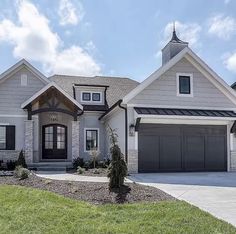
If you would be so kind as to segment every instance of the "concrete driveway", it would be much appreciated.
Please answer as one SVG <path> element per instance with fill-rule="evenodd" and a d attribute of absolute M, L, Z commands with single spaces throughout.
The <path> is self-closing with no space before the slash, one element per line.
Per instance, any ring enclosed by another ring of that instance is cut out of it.
<path fill-rule="evenodd" d="M 132 175 L 128 178 L 135 182 L 156 187 L 177 198 L 188 202 L 210 213 L 216 217 L 226 221 L 230 223 L 236 227 L 236 173 L 230 172 L 216 172 L 207 173 L 162 173 L 142 174 L 138 174 Z"/>

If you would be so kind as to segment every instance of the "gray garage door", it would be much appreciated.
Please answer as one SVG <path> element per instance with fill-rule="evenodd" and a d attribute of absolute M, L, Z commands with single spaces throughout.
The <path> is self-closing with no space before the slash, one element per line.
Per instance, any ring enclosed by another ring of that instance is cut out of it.
<path fill-rule="evenodd" d="M 140 124 L 139 131 L 139 149 L 138 156 L 139 172 L 149 172 L 172 171 L 227 171 L 227 149 L 226 126 L 184 125 L 147 124 Z"/>

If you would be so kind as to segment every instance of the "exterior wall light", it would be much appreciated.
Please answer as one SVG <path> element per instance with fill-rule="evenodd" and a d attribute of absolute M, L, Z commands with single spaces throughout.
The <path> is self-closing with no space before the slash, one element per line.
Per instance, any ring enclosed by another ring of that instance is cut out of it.
<path fill-rule="evenodd" d="M 132 123 L 129 127 L 129 136 L 134 136 L 135 134 L 135 125 L 133 124 Z"/>

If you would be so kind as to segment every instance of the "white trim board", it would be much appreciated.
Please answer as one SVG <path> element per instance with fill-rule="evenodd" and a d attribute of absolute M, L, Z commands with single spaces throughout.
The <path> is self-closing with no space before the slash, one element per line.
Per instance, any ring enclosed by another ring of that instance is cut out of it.
<path fill-rule="evenodd" d="M 236 105 L 236 92 L 221 78 L 205 63 L 188 47 L 186 47 L 168 62 L 153 73 L 146 79 L 141 83 L 134 89 L 123 98 L 123 103 L 126 104 L 138 94 L 148 86 L 154 81 L 160 78 L 162 74 L 163 74 L 176 64 L 180 60 L 185 57 L 187 60 L 191 60 L 191 63 L 201 72 L 205 70 L 204 75 L 208 73 L 207 78 L 226 96 L 232 103 Z"/>
<path fill-rule="evenodd" d="M 83 106 L 79 103 L 73 98 L 68 94 L 54 82 L 51 82 L 45 86 L 40 90 L 36 93 L 30 98 L 23 103 L 22 102 L 21 108 L 23 108 L 23 109 L 34 100 L 47 90 L 52 87 L 56 88 L 59 92 L 60 92 L 73 103 L 82 110 L 83 110 Z"/>
<path fill-rule="evenodd" d="M 193 97 L 193 74 L 191 73 L 176 73 L 176 95 L 182 97 Z M 179 77 L 182 76 L 186 76 L 190 77 L 190 94 L 183 94 L 179 92 Z"/>

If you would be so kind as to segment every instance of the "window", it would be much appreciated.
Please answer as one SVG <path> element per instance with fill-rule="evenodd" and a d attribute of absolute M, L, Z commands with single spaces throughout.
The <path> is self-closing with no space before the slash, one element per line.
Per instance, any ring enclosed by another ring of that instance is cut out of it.
<path fill-rule="evenodd" d="M 27 82 L 28 84 L 27 79 L 27 74 L 21 74 L 21 86 L 27 86 Z"/>
<path fill-rule="evenodd" d="M 82 95 L 82 101 L 90 101 L 91 99 L 91 94 L 88 92 L 83 92 Z"/>
<path fill-rule="evenodd" d="M 94 149 L 98 149 L 98 129 L 85 129 L 85 151 L 89 151 Z"/>
<path fill-rule="evenodd" d="M 177 74 L 177 96 L 193 96 L 192 83 L 192 74 L 187 74 L 181 73 L 183 74 Z"/>
<path fill-rule="evenodd" d="M 90 92 L 88 91 L 84 92 L 86 91 L 83 92 L 82 90 L 81 95 L 81 101 L 84 102 L 92 102 L 101 103 L 101 97 L 102 93 L 100 92 Z"/>
<path fill-rule="evenodd" d="M 0 149 L 6 149 L 6 127 L 4 126 L 0 126 Z"/>
<path fill-rule="evenodd" d="M 92 93 L 92 101 L 100 101 L 100 93 Z"/>
<path fill-rule="evenodd" d="M 8 125 L 4 126 L 2 126 L 4 125 L 0 126 L 0 150 L 15 150 L 15 126 Z"/>

